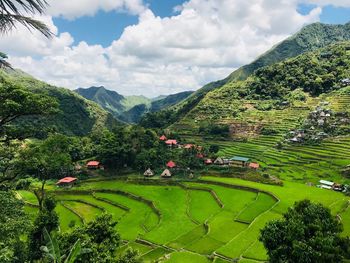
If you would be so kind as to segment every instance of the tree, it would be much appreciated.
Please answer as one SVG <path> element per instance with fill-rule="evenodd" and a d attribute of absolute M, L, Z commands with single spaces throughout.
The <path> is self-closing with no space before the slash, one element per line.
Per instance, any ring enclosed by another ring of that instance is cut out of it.
<path fill-rule="evenodd" d="M 23 25 L 30 30 L 34 29 L 38 31 L 48 38 L 52 36 L 50 29 L 43 23 L 28 16 L 23 15 L 26 13 L 30 15 L 39 14 L 43 14 L 47 4 L 46 0 L 0 0 L 0 33 L 4 34 L 10 31 L 15 28 L 17 23 L 19 23 Z"/>
<path fill-rule="evenodd" d="M 283 262 L 287 263 L 297 262 L 302 263 L 311 262 L 324 263 L 341 262 L 344 258 L 349 256 L 349 239 L 340 237 L 342 230 L 342 224 L 331 213 L 329 209 L 319 204 L 310 203 L 309 199 L 296 203 L 294 207 L 289 209 L 287 213 L 284 214 L 282 219 L 270 222 L 262 229 L 260 238 L 268 252 L 270 262 Z"/>
<path fill-rule="evenodd" d="M 23 242 L 20 237 L 24 234 L 28 232 L 30 225 L 30 221 L 24 210 L 24 203 L 16 197 L 14 193 L 9 191 L 0 191 L 0 238 L 0 261 L 5 263 L 10 262 L 25 262 L 26 258 L 26 254 L 23 250 L 24 246 Z"/>
<path fill-rule="evenodd" d="M 43 251 L 45 256 L 49 258 L 54 262 L 52 263 L 74 263 L 77 258 L 81 252 L 81 243 L 79 239 L 78 239 L 70 249 L 68 255 L 61 255 L 61 254 L 57 239 L 54 235 L 50 235 L 50 234 L 45 227 L 44 230 L 44 236 L 46 244 L 46 246 L 42 246 L 41 249 Z"/>
<path fill-rule="evenodd" d="M 48 38 L 52 38 L 52 33 L 48 27 L 42 22 L 34 19 L 28 16 L 25 16 L 24 13 L 31 15 L 38 13 L 43 14 L 44 10 L 48 3 L 44 0 L 0 0 L 0 34 L 4 34 L 10 31 L 15 28 L 17 23 L 21 24 L 31 31 L 33 29 L 38 31 Z M 11 65 L 6 60 L 8 56 L 0 51 L 0 68 L 8 68 L 12 69 Z"/>
<path fill-rule="evenodd" d="M 41 94 L 37 94 L 31 91 L 30 90 L 3 78 L 0 78 L 0 133 L 6 125 L 20 117 L 26 116 L 41 115 L 56 113 L 57 112 L 58 104 L 56 100 L 46 95 Z"/>
<path fill-rule="evenodd" d="M 45 192 L 44 190 L 46 181 L 51 178 L 58 178 L 69 175 L 72 170 L 72 161 L 69 152 L 69 141 L 66 136 L 57 134 L 58 135 L 52 135 L 43 141 L 27 145 L 21 152 L 17 166 L 18 174 L 22 172 L 22 175 L 31 175 L 41 180 L 41 188 L 34 191 L 38 199 L 40 208 L 42 208 L 42 202 L 45 196 Z"/>
<path fill-rule="evenodd" d="M 31 260 L 38 260 L 42 258 L 42 253 L 40 249 L 45 243 L 45 230 L 50 232 L 55 231 L 58 227 L 59 223 L 59 219 L 57 214 L 55 211 L 56 203 L 54 199 L 50 196 L 45 196 L 45 198 L 43 201 L 42 207 L 36 219 L 35 220 L 34 225 L 30 232 L 28 240 L 28 244 L 29 256 Z"/>
<path fill-rule="evenodd" d="M 120 243 L 120 237 L 116 231 L 115 227 L 117 223 L 112 220 L 112 216 L 108 214 L 102 214 L 94 220 L 83 226 L 75 228 L 72 232 L 64 233 L 59 237 L 59 241 L 61 246 L 61 251 L 69 251 L 74 244 L 79 240 L 81 241 L 82 248 L 88 250 L 84 253 L 80 254 L 77 258 L 76 262 L 82 262 L 86 263 L 91 262 L 98 262 L 103 263 L 116 262 L 115 257 L 115 253 Z"/>

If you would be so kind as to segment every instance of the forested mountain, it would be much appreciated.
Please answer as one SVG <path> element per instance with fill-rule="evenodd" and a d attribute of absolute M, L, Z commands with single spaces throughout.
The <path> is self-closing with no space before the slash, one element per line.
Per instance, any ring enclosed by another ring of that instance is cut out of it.
<path fill-rule="evenodd" d="M 141 104 L 149 105 L 151 103 L 151 99 L 147 98 L 143 96 L 125 96 L 121 95 L 115 91 L 109 90 L 102 86 L 98 87 L 91 87 L 86 89 L 82 88 L 75 90 L 78 94 L 89 100 L 93 101 L 100 105 L 103 108 L 111 113 L 116 117 L 135 106 Z"/>
<path fill-rule="evenodd" d="M 95 103 L 90 101 L 67 89 L 53 86 L 38 80 L 23 72 L 18 70 L 0 70 L 0 80 L 3 84 L 4 80 L 12 82 L 16 85 L 20 85 L 40 94 L 48 94 L 57 100 L 59 104 L 59 112 L 56 114 L 48 116 L 44 118 L 39 118 L 34 116 L 22 118 L 18 120 L 27 130 L 31 129 L 35 130 L 35 136 L 44 136 L 51 131 L 56 131 L 68 135 L 75 135 L 79 136 L 86 135 L 95 129 L 100 129 L 103 127 L 110 127 L 121 124 L 115 120 L 115 118 Z"/>
<path fill-rule="evenodd" d="M 163 97 L 158 97 L 152 101 L 150 105 L 144 104 L 140 104 L 135 106 L 129 110 L 121 114 L 119 117 L 122 120 L 131 123 L 138 123 L 144 114 L 148 113 L 149 112 L 157 112 L 177 104 L 178 103 L 184 100 L 194 93 L 191 91 L 184 91 L 186 92 L 182 92 Z"/>
<path fill-rule="evenodd" d="M 306 26 L 297 33 L 278 44 L 251 63 L 238 69 L 232 73 L 225 79 L 210 83 L 195 92 L 190 97 L 179 104 L 176 108 L 176 116 L 172 119 L 177 120 L 182 116 L 195 107 L 204 97 L 210 91 L 221 87 L 228 83 L 246 79 L 250 75 L 256 70 L 262 67 L 270 65 L 301 54 L 306 52 L 315 50 L 340 41 L 350 40 L 350 22 L 344 25 L 331 25 L 319 23 L 310 24 Z"/>

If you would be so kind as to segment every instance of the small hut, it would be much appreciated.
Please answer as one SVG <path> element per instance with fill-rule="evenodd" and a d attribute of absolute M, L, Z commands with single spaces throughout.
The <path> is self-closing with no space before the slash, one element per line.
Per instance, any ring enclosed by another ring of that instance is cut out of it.
<path fill-rule="evenodd" d="M 244 167 L 247 166 L 248 163 L 250 159 L 245 157 L 237 156 L 232 157 L 230 160 L 229 159 L 231 165 L 234 166 Z"/>
<path fill-rule="evenodd" d="M 169 168 L 171 168 L 171 169 L 176 167 L 176 163 L 172 161 L 169 161 L 166 166 Z"/>
<path fill-rule="evenodd" d="M 214 164 L 219 165 L 224 165 L 225 163 L 223 158 L 219 157 L 214 161 Z"/>
<path fill-rule="evenodd" d="M 67 177 L 60 179 L 56 184 L 57 186 L 70 188 L 71 187 L 74 185 L 77 180 L 77 178 L 73 177 Z"/>
<path fill-rule="evenodd" d="M 169 169 L 166 169 L 162 172 L 161 177 L 168 178 L 172 176 L 172 175 Z"/>
<path fill-rule="evenodd" d="M 258 168 L 259 170 L 260 165 L 257 163 L 250 163 L 249 166 L 249 168 L 257 170 Z"/>
<path fill-rule="evenodd" d="M 169 139 L 165 141 L 165 144 L 169 146 L 170 147 L 175 146 L 179 145 L 178 144 L 177 140 L 171 139 Z"/>
<path fill-rule="evenodd" d="M 150 177 L 154 176 L 154 173 L 150 168 L 148 169 L 144 172 L 144 176 L 146 177 Z"/>
<path fill-rule="evenodd" d="M 164 135 L 162 135 L 159 139 L 162 141 L 166 141 L 167 139 L 168 138 Z"/>
<path fill-rule="evenodd" d="M 210 159 L 207 159 L 203 162 L 207 165 L 210 165 L 214 162 Z"/>
<path fill-rule="evenodd" d="M 87 168 L 90 169 L 99 169 L 100 165 L 100 162 L 96 161 L 89 161 L 87 164 Z"/>

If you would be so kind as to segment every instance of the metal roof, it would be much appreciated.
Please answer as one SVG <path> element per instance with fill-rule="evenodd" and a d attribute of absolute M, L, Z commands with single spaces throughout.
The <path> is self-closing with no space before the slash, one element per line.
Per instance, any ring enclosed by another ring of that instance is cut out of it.
<path fill-rule="evenodd" d="M 249 158 L 237 156 L 235 156 L 231 158 L 230 161 L 238 161 L 247 162 L 251 159 Z"/>

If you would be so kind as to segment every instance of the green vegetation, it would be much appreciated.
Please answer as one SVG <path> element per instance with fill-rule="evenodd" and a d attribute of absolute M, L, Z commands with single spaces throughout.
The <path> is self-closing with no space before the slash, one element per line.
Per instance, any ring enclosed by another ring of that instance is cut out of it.
<path fill-rule="evenodd" d="M 210 83 L 195 92 L 187 99 L 175 106 L 172 118 L 170 120 L 167 124 L 168 125 L 181 120 L 181 125 L 188 129 L 188 127 L 182 119 L 199 104 L 207 97 L 206 95 L 212 91 L 215 91 L 225 86 L 230 87 L 237 85 L 240 81 L 244 81 L 258 69 L 269 66 L 287 59 L 295 57 L 301 54 L 319 49 L 341 41 L 345 41 L 350 40 L 350 23 L 343 25 L 328 25 L 319 23 L 315 23 L 305 27 L 294 35 L 277 45 L 250 64 L 244 66 L 233 72 L 226 78 L 222 80 Z M 214 110 L 224 115 L 228 109 L 237 108 L 234 104 L 221 101 L 217 101 L 216 107 L 212 107 L 209 111 Z M 299 75 L 291 75 L 295 77 Z M 230 112 L 230 116 L 232 116 L 231 111 Z"/>
<path fill-rule="evenodd" d="M 66 89 L 52 86 L 36 79 L 20 71 L 8 70 L 7 71 L 1 70 L 0 73 L 0 81 L 2 85 L 9 83 L 12 85 L 21 87 L 32 92 L 38 96 L 48 96 L 55 99 L 58 103 L 58 113 L 44 117 L 35 115 L 18 118 L 18 122 L 24 131 L 32 131 L 35 137 L 43 138 L 50 132 L 59 132 L 68 135 L 72 135 L 81 136 L 86 135 L 93 131 L 102 129 L 106 127 L 111 128 L 119 124 L 112 116 L 102 109 L 96 104 L 85 99 L 73 92 Z"/>
<path fill-rule="evenodd" d="M 262 229 L 260 239 L 264 244 L 268 251 L 269 259 L 270 262 L 281 262 L 281 260 L 289 262 L 341 262 L 348 256 L 350 243 L 348 239 L 339 237 L 343 227 L 336 217 L 331 215 L 330 210 L 319 204 L 314 204 L 307 200 L 304 200 L 297 203 L 284 214 L 283 219 L 269 223 Z"/>

